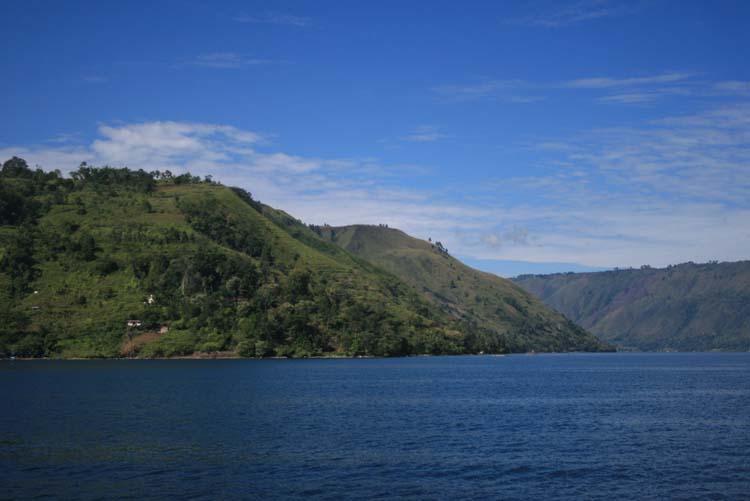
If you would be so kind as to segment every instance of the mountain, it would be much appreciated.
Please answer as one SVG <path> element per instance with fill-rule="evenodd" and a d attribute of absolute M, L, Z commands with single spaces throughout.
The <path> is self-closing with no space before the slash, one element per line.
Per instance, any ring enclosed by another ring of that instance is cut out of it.
<path fill-rule="evenodd" d="M 524 275 L 513 279 L 516 283 L 604 340 L 626 348 L 645 350 L 705 351 L 711 350 L 750 351 L 750 261 L 729 263 L 682 264 L 661 269 L 647 268 L 600 272 L 541 275 Z"/>
<path fill-rule="evenodd" d="M 506 339 L 504 333 L 486 334 L 479 340 L 467 326 L 429 301 L 397 276 L 332 244 L 288 214 L 258 202 L 242 189 L 228 187 L 192 176 L 83 165 L 67 179 L 56 172 L 29 169 L 22 159 L 12 158 L 0 170 L 0 356 L 99 357 L 137 356 L 142 357 L 183 356 L 199 353 L 221 353 L 230 356 L 396 355 L 541 350 L 597 349 L 601 346 L 587 333 L 561 321 L 549 326 L 529 313 L 528 328 Z M 539 325 L 539 333 L 528 330 Z"/>
<path fill-rule="evenodd" d="M 582 329 L 559 313 L 548 308 L 539 300 L 508 280 L 470 268 L 451 256 L 440 242 L 428 242 L 414 238 L 401 231 L 384 226 L 354 225 L 344 227 L 316 226 L 312 227 L 320 236 L 362 259 L 397 276 L 417 290 L 423 297 L 459 322 L 472 339 L 472 343 L 488 351 L 545 351 L 590 350 L 603 349 L 602 345 Z"/>

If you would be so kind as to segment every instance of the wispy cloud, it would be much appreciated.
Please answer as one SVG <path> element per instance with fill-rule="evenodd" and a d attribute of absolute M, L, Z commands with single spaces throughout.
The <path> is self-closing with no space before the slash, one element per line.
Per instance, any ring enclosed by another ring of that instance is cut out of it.
<path fill-rule="evenodd" d="M 45 141 L 48 143 L 65 144 L 71 144 L 80 141 L 81 137 L 82 137 L 80 133 L 76 132 L 70 133 L 59 133 Z"/>
<path fill-rule="evenodd" d="M 684 81 L 692 77 L 690 73 L 666 73 L 658 75 L 620 78 L 604 77 L 593 77 L 571 80 L 564 83 L 565 86 L 573 88 L 590 89 L 602 89 L 632 87 L 639 87 Z"/>
<path fill-rule="evenodd" d="M 415 142 L 434 142 L 449 136 L 443 133 L 442 133 L 438 127 L 428 125 L 425 125 L 417 127 L 407 134 L 401 137 L 402 141 Z"/>
<path fill-rule="evenodd" d="M 536 95 L 533 91 L 543 87 L 526 81 L 517 80 L 486 80 L 478 83 L 457 85 L 444 85 L 433 87 L 432 91 L 443 98 L 452 101 L 469 101 L 485 99 L 491 99 L 511 103 L 531 103 L 543 100 L 544 96 Z"/>
<path fill-rule="evenodd" d="M 680 87 L 663 87 L 651 89 L 638 89 L 633 92 L 617 92 L 598 97 L 595 100 L 601 103 L 627 104 L 640 104 L 651 103 L 664 98 L 682 96 L 682 97 L 701 96 L 699 95 L 708 96 L 706 92 L 698 91 L 694 88 Z"/>
<path fill-rule="evenodd" d="M 640 104 L 652 102 L 670 96 L 688 96 L 696 94 L 696 89 L 703 83 L 694 81 L 694 74 L 682 72 L 673 72 L 654 75 L 644 75 L 625 77 L 596 76 L 556 82 L 533 82 L 519 79 L 499 80 L 486 80 L 478 83 L 458 85 L 446 85 L 433 87 L 433 91 L 442 98 L 453 101 L 494 100 L 510 103 L 532 103 L 552 98 L 554 94 L 563 91 L 592 93 L 592 99 L 602 103 L 631 104 Z M 724 82 L 722 88 L 726 91 L 731 90 L 735 93 L 741 93 L 743 82 Z M 708 88 L 703 88 L 703 94 L 708 94 Z"/>
<path fill-rule="evenodd" d="M 651 92 L 637 92 L 631 93 L 612 94 L 598 98 L 597 101 L 605 103 L 630 104 L 639 104 L 652 102 L 663 96 L 659 93 Z"/>
<path fill-rule="evenodd" d="M 198 67 L 220 69 L 239 69 L 257 65 L 268 64 L 273 62 L 267 59 L 254 58 L 233 52 L 217 52 L 198 55 L 191 59 L 181 61 L 175 66 L 180 67 Z"/>
<path fill-rule="evenodd" d="M 683 72 L 673 72 L 654 75 L 623 77 L 608 77 L 604 76 L 583 78 L 563 82 L 561 86 L 580 91 L 601 92 L 605 95 L 599 95 L 594 99 L 600 103 L 619 104 L 644 104 L 651 103 L 664 98 L 676 96 L 690 96 L 696 94 L 699 85 L 705 85 L 701 82 L 694 82 L 694 74 Z M 707 89 L 703 88 L 702 93 L 706 93 Z"/>
<path fill-rule="evenodd" d="M 724 93 L 731 94 L 750 95 L 750 81 L 731 80 L 729 81 L 725 81 L 717 82 L 713 87 L 718 91 Z"/>
<path fill-rule="evenodd" d="M 301 27 L 307 26 L 311 24 L 311 18 L 275 12 L 267 12 L 256 15 L 241 14 L 233 18 L 235 21 L 240 23 L 263 24 L 283 25 Z"/>
<path fill-rule="evenodd" d="M 528 246 L 530 242 L 528 229 L 520 226 L 515 225 L 510 228 L 502 232 L 479 233 L 479 238 L 480 242 L 491 249 L 497 250 L 509 246 Z M 471 239 L 471 234 L 468 235 Z"/>
<path fill-rule="evenodd" d="M 108 82 L 108 78 L 102 75 L 94 74 L 89 74 L 81 77 L 81 81 L 88 84 L 100 84 Z"/>
<path fill-rule="evenodd" d="M 506 22 L 513 24 L 551 28 L 559 28 L 608 17 L 619 16 L 635 12 L 637 8 L 632 4 L 627 4 L 606 0 L 585 0 L 565 3 L 552 3 L 553 7 L 543 6 L 524 16 L 510 19 Z"/>
<path fill-rule="evenodd" d="M 512 207 L 515 223 L 530 230 L 532 246 L 524 249 L 507 249 L 502 256 L 512 259 L 552 260 L 563 257 L 578 262 L 604 266 L 672 263 L 691 260 L 704 261 L 712 259 L 736 260 L 746 258 L 750 241 L 750 103 L 737 103 L 690 115 L 670 117 L 633 127 L 597 130 L 576 139 L 556 145 L 542 144 L 540 149 L 550 166 L 548 176 L 498 180 L 498 186 L 535 203 L 534 213 L 523 214 L 517 204 Z"/>

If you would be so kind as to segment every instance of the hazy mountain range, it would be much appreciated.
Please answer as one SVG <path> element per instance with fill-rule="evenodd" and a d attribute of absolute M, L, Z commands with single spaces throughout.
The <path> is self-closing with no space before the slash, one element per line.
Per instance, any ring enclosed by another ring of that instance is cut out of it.
<path fill-rule="evenodd" d="M 513 280 L 518 284 L 602 339 L 622 347 L 643 350 L 671 350 L 688 351 L 727 350 L 750 351 L 750 261 L 698 264 L 687 263 L 660 269 L 648 267 L 601 272 L 519 276 Z"/>

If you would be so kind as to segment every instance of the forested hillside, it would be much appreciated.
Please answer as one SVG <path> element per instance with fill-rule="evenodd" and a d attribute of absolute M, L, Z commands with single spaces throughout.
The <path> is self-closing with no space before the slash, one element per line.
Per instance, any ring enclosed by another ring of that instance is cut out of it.
<path fill-rule="evenodd" d="M 244 191 L 225 187 L 187 175 L 176 176 L 123 169 L 81 167 L 68 179 L 56 174 L 30 170 L 17 158 L 5 163 L 2 173 L 3 226 L 0 277 L 3 286 L 0 352 L 23 356 L 108 357 L 124 355 L 169 356 L 205 352 L 230 351 L 247 356 L 302 356 L 328 354 L 396 355 L 414 353 L 451 353 L 464 351 L 462 335 L 444 315 L 430 307 L 393 276 L 358 261 L 336 247 L 320 241 L 314 247 L 305 244 L 264 214 L 264 208 Z"/>
<path fill-rule="evenodd" d="M 393 355 L 540 350 L 596 349 L 600 347 L 587 333 L 564 325 L 545 329 L 486 333 L 442 310 L 396 276 L 328 242 L 293 217 L 254 200 L 248 192 L 192 176 L 83 165 L 70 176 L 30 169 L 22 159 L 14 158 L 4 163 L 0 180 L 0 356 L 103 357 L 134 356 L 149 357 L 215 353 L 244 356 Z M 531 327 L 539 324 L 530 317 Z"/>
<path fill-rule="evenodd" d="M 413 287 L 427 300 L 470 328 L 471 336 L 481 345 L 493 350 L 510 349 L 514 351 L 555 351 L 604 349 L 604 345 L 600 343 L 584 330 L 557 312 L 547 307 L 539 300 L 508 280 L 470 268 L 451 256 L 441 242 L 428 242 L 414 238 L 399 230 L 383 226 L 353 225 L 342 227 L 313 227 L 317 233 L 355 255 L 398 276 Z"/>
<path fill-rule="evenodd" d="M 601 338 L 622 347 L 643 350 L 679 350 L 684 351 L 725 350 L 750 351 L 750 261 L 729 263 L 682 264 L 661 269 L 647 268 L 588 273 L 576 273 L 545 275 L 526 275 L 518 277 L 513 281 Z"/>

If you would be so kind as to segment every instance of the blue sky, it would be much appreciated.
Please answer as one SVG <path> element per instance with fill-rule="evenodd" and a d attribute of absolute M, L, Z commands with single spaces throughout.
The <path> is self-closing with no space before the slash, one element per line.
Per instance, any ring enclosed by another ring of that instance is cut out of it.
<path fill-rule="evenodd" d="M 7 2 L 0 4 L 4 48 L 0 55 L 0 106 L 6 119 L 0 125 L 0 160 L 18 154 L 33 164 L 68 171 L 83 162 L 209 174 L 227 184 L 244 186 L 262 201 L 284 209 L 308 223 L 386 223 L 422 238 L 441 240 L 453 254 L 478 267 L 502 275 L 750 258 L 750 3 L 741 1 L 403 2 Z"/>

